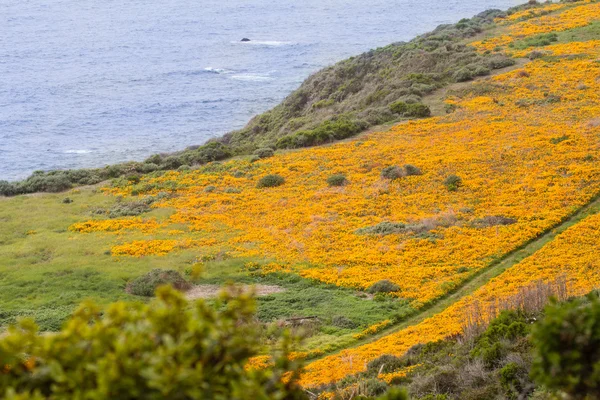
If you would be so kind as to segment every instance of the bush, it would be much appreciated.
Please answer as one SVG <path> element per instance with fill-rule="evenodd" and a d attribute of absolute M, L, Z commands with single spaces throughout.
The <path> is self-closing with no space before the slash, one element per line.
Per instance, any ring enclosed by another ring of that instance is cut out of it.
<path fill-rule="evenodd" d="M 379 293 L 387 293 L 398 292 L 401 288 L 396 284 L 388 280 L 382 280 L 377 282 L 368 288 L 368 292 L 372 294 Z"/>
<path fill-rule="evenodd" d="M 272 157 L 274 154 L 274 150 L 270 148 L 259 148 L 261 149 L 257 149 L 254 153 L 254 155 L 258 156 L 260 159 Z"/>
<path fill-rule="evenodd" d="M 420 103 L 409 103 L 402 101 L 398 101 L 390 104 L 390 109 L 392 112 L 408 118 L 422 118 L 429 117 L 431 114 L 430 108 L 424 104 Z"/>
<path fill-rule="evenodd" d="M 562 391 L 573 399 L 600 398 L 600 302 L 596 294 L 591 294 L 586 300 L 580 299 L 562 304 L 552 303 L 545 309 L 545 317 L 533 328 L 532 341 L 535 347 L 535 356 L 532 368 L 532 377 L 540 384 L 552 390 Z"/>
<path fill-rule="evenodd" d="M 276 148 L 298 148 L 318 145 L 350 137 L 364 130 L 368 125 L 364 121 L 351 118 L 347 116 L 340 116 L 323 122 L 318 126 L 311 130 L 306 130 L 300 131 L 292 135 L 285 136 L 279 139 L 276 144 Z"/>
<path fill-rule="evenodd" d="M 0 396 L 5 399 L 12 392 L 24 399 L 212 399 L 216 400 L 239 399 L 283 399 L 298 400 L 307 398 L 298 384 L 299 364 L 289 361 L 289 340 L 284 338 L 280 351 L 273 355 L 274 364 L 263 369 L 246 369 L 250 358 L 261 354 L 261 330 L 255 324 L 254 301 L 241 294 L 223 295 L 213 307 L 200 300 L 191 306 L 178 292 L 168 288 L 160 288 L 151 304 L 118 302 L 103 309 L 91 302 L 83 303 L 59 333 L 51 335 L 39 333 L 34 323 L 27 319 L 10 328 L 0 339 L 0 357 L 4 369 L 0 376 Z"/>
<path fill-rule="evenodd" d="M 398 179 L 404 176 L 404 172 L 401 167 L 395 166 L 388 166 L 382 170 L 381 175 L 382 178 L 393 180 Z"/>
<path fill-rule="evenodd" d="M 404 167 L 405 172 L 407 176 L 414 176 L 421 175 L 422 173 L 420 169 L 410 164 L 406 164 Z"/>
<path fill-rule="evenodd" d="M 385 354 L 371 361 L 367 365 L 367 369 L 368 373 L 372 375 L 377 376 L 380 371 L 383 373 L 389 373 L 398 370 L 407 366 L 407 363 L 400 357 L 388 354 Z"/>
<path fill-rule="evenodd" d="M 449 191 L 456 191 L 462 184 L 462 179 L 458 176 L 453 174 L 449 176 L 445 179 L 444 184 Z"/>
<path fill-rule="evenodd" d="M 162 285 L 170 285 L 175 289 L 183 291 L 191 289 L 191 284 L 184 279 L 177 271 L 173 270 L 154 269 L 144 275 L 139 277 L 128 283 L 126 290 L 129 293 L 135 295 L 148 297 L 153 295 L 157 288 Z"/>
<path fill-rule="evenodd" d="M 284 178 L 278 175 L 267 175 L 261 178 L 257 184 L 257 188 L 265 188 L 276 187 L 281 185 L 285 182 Z"/>
<path fill-rule="evenodd" d="M 407 231 L 407 226 L 402 223 L 394 223 L 385 221 L 373 226 L 369 227 L 359 228 L 355 233 L 359 235 L 379 235 L 383 236 L 391 234 L 402 233 Z"/>
<path fill-rule="evenodd" d="M 11 183 L 7 181 L 0 181 L 0 195 L 5 196 L 13 196 L 17 194 L 18 194 L 17 189 L 14 184 Z"/>
<path fill-rule="evenodd" d="M 345 329 L 353 329 L 355 328 L 359 325 L 350 319 L 344 316 L 339 315 L 333 317 L 332 320 L 331 324 L 334 326 Z"/>
<path fill-rule="evenodd" d="M 348 182 L 344 174 L 335 174 L 327 178 L 327 184 L 332 187 L 337 186 L 343 186 L 347 184 Z"/>

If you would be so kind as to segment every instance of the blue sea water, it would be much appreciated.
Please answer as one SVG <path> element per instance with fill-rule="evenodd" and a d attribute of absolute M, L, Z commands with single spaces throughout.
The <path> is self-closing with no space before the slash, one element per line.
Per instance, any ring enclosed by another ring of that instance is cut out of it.
<path fill-rule="evenodd" d="M 312 73 L 346 57 L 397 41 L 408 40 L 443 23 L 455 22 L 490 8 L 506 8 L 519 4 L 523 0 L 306 0 L 300 1 L 272 0 L 0 0 L 0 179 L 14 180 L 24 178 L 35 170 L 93 167 L 129 160 L 141 160 L 154 153 L 178 150 L 241 127 L 254 115 L 270 108 L 278 103 Z M 251 42 L 241 43 L 243 37 L 251 38 Z"/>

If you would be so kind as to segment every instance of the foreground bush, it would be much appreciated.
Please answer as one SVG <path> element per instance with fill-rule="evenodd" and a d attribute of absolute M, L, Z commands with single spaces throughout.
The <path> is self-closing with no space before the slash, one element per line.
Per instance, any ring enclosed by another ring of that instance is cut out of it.
<path fill-rule="evenodd" d="M 271 367 L 259 370 L 247 368 L 248 359 L 258 354 L 260 331 L 254 323 L 254 300 L 242 294 L 223 295 L 213 308 L 200 300 L 191 306 L 174 290 L 165 287 L 157 290 L 157 299 L 147 305 L 138 303 L 115 303 L 102 312 L 98 306 L 89 302 L 81 305 L 61 331 L 56 334 L 40 334 L 32 321 L 22 321 L 19 326 L 13 326 L 0 340 L 0 396 L 18 398 L 86 399 L 305 399 L 306 397 L 297 384 L 298 366 L 287 360 L 287 340 Z"/>
<path fill-rule="evenodd" d="M 189 290 L 191 288 L 191 284 L 184 279 L 177 271 L 173 270 L 154 269 L 146 274 L 135 279 L 128 284 L 126 289 L 128 293 L 140 296 L 145 296 L 149 297 L 153 295 L 158 287 L 164 285 L 169 284 L 174 288 L 181 291 Z"/>
<path fill-rule="evenodd" d="M 563 392 L 571 399 L 600 399 L 600 302 L 597 295 L 590 295 L 587 300 L 580 299 L 563 304 L 552 304 L 546 310 L 546 314 L 543 320 L 535 326 L 532 335 L 532 340 L 536 348 L 532 372 L 532 376 L 540 383 L 551 389 Z"/>

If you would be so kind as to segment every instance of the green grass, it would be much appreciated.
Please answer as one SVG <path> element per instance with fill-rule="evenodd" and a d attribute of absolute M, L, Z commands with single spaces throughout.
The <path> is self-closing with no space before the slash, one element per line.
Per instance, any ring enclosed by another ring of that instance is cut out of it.
<path fill-rule="evenodd" d="M 558 33 L 558 42 L 563 43 L 573 42 L 580 41 L 585 41 L 596 40 L 600 39 L 600 21 L 596 21 L 587 26 L 581 27 Z"/>

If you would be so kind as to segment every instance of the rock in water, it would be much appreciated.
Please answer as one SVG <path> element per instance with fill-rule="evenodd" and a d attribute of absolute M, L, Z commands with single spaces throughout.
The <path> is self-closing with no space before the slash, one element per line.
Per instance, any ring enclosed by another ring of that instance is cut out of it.
<path fill-rule="evenodd" d="M 244 38 L 240 41 L 243 42 L 249 42 L 252 41 L 248 38 Z"/>

